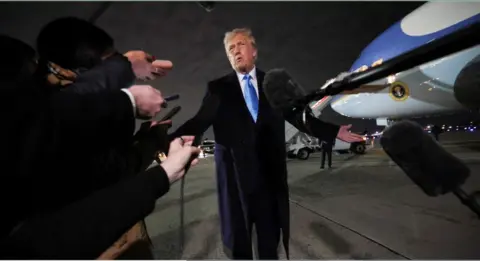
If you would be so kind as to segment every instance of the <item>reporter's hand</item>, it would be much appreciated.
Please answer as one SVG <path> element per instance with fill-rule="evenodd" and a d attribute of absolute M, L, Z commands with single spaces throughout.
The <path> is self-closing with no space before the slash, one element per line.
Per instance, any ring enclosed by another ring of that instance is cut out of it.
<path fill-rule="evenodd" d="M 165 171 L 171 183 L 173 183 L 183 177 L 185 173 L 185 167 L 190 160 L 191 156 L 198 156 L 201 150 L 197 147 L 192 147 L 191 145 L 194 139 L 194 136 L 183 136 L 182 139 L 177 138 L 171 142 L 167 159 L 161 163 L 161 165 Z M 195 159 L 191 164 L 191 166 L 198 164 L 198 159 Z M 183 139 L 185 143 L 181 140 Z"/>
<path fill-rule="evenodd" d="M 160 91 L 156 89 L 149 85 L 134 85 L 128 89 L 135 99 L 135 103 L 137 108 L 137 117 L 143 119 L 148 119 L 153 117 L 161 111 L 161 105 L 165 102 L 162 96 Z"/>
<path fill-rule="evenodd" d="M 173 68 L 173 64 L 171 61 L 167 60 L 156 60 L 152 62 L 153 70 L 154 70 L 153 74 L 160 77 L 166 76 L 167 73 Z"/>
<path fill-rule="evenodd" d="M 156 78 L 157 75 L 161 77 L 166 75 L 168 71 L 172 69 L 173 65 L 171 61 L 165 60 L 155 60 L 153 56 L 143 51 L 137 50 L 129 51 L 123 55 L 128 58 L 132 65 L 132 69 L 138 80 L 152 80 Z"/>

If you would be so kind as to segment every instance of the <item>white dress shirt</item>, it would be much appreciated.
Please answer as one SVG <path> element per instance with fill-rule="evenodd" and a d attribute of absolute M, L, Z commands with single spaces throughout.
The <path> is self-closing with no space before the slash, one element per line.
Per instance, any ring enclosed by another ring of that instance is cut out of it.
<path fill-rule="evenodd" d="M 256 72 L 256 68 L 254 67 L 248 74 L 252 77 L 251 81 L 256 91 L 257 97 L 258 101 L 259 99 L 259 93 L 257 77 Z M 246 80 L 243 79 L 243 78 L 245 74 L 244 74 L 237 72 L 238 81 L 239 81 L 243 95 L 243 96 L 245 100 L 245 94 Z"/>
<path fill-rule="evenodd" d="M 133 114 L 135 118 L 137 116 L 136 114 L 137 110 L 136 112 L 136 104 L 135 99 L 133 95 L 127 88 L 124 88 L 120 90 L 127 94 L 131 102 L 133 110 Z"/>

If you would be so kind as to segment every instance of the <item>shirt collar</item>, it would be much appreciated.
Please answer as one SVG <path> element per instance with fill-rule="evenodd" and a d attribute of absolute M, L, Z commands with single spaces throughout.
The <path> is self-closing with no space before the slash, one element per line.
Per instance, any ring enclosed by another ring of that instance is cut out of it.
<path fill-rule="evenodd" d="M 254 66 L 252 70 L 248 73 L 252 78 L 252 80 L 256 80 L 256 67 Z M 245 74 L 239 72 L 235 72 L 237 73 L 237 76 L 240 82 L 244 81 L 243 80 L 243 78 Z"/>

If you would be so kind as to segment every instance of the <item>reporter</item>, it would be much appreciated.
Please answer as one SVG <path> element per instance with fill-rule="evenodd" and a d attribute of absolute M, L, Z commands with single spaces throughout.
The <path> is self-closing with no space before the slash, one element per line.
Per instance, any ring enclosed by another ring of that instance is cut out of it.
<path fill-rule="evenodd" d="M 3 169 L 2 178 L 1 198 L 4 214 L 0 228 L 0 237 L 4 236 L 20 221 L 34 214 L 40 214 L 64 206 L 89 194 L 90 181 L 81 174 L 68 176 L 63 173 L 81 160 L 92 146 L 113 143 L 125 136 L 131 136 L 134 129 L 132 102 L 127 94 L 117 89 L 94 94 L 79 95 L 67 92 L 47 93 L 27 77 L 20 82 L 13 80 L 1 86 L 5 100 L 1 104 L 3 120 L 10 123 L 1 129 L 4 139 L 1 155 Z M 153 89 L 131 87 L 129 91 L 141 113 L 152 116 L 160 108 L 161 98 Z M 109 68 L 109 64 L 105 63 L 92 68 L 89 73 L 103 75 Z M 6 80 L 17 74 L 2 72 L 2 78 Z M 92 85 L 96 82 L 80 81 L 72 85 Z M 104 82 L 110 85 L 121 84 L 113 80 Z M 71 187 L 72 181 L 78 185 Z M 17 56 L 24 57 L 20 51 Z M 15 40 L 15 45 L 21 41 Z"/>
<path fill-rule="evenodd" d="M 137 176 L 130 177 L 114 185 L 98 191 L 83 199 L 60 210 L 27 220 L 13 232 L 8 239 L 0 243 L 3 247 L 0 257 L 6 259 L 93 259 L 97 257 L 127 230 L 140 220 L 144 218 L 153 211 L 156 200 L 168 192 L 170 185 L 182 178 L 185 173 L 185 166 L 192 156 L 198 156 L 200 149 L 192 146 L 193 137 L 184 136 L 171 142 L 167 159 L 158 166 L 153 167 Z M 192 162 L 192 167 L 198 163 L 198 158 Z"/>
<path fill-rule="evenodd" d="M 122 55 L 115 50 L 113 39 L 103 30 L 85 20 L 69 17 L 64 17 L 51 22 L 42 29 L 37 39 L 37 48 L 46 68 L 52 68 L 56 70 L 45 70 L 47 81 L 51 87 L 63 91 L 84 94 L 102 92 L 110 87 L 102 83 L 110 81 L 96 75 L 88 74 L 93 65 L 115 61 L 117 66 L 112 68 L 106 75 L 110 74 L 114 71 L 124 72 L 122 80 L 125 84 L 132 84 L 136 80 L 151 80 L 159 76 L 164 76 L 173 66 L 170 61 L 156 60 L 146 52 L 137 50 L 129 51 Z M 131 132 L 115 143 L 111 143 L 106 146 L 94 146 L 87 152 L 88 156 L 84 158 L 84 165 L 75 172 L 91 174 L 85 179 L 94 185 L 85 192 L 103 188 L 124 178 L 142 171 L 153 161 L 155 154 L 163 144 L 157 141 L 162 138 L 154 132 L 160 131 L 166 137 L 166 131 L 162 132 L 163 126 L 159 126 L 161 130 L 155 127 L 148 130 L 149 134 L 140 139 Z M 156 106 L 150 110 L 156 112 L 152 114 L 145 113 L 140 106 L 135 108 L 137 119 L 150 119 L 160 110 L 160 106 Z M 102 84 L 90 85 L 80 88 L 72 84 L 79 81 L 98 82 Z M 128 232 L 128 234 L 145 234 L 137 229 L 146 229 L 137 225 Z M 119 249 L 115 245 L 105 253 L 115 253 Z M 147 88 L 147 86 L 132 86 L 131 90 L 140 87 Z M 160 95 L 160 91 L 149 87 L 153 91 Z M 59 31 L 66 32 L 59 37 Z"/>

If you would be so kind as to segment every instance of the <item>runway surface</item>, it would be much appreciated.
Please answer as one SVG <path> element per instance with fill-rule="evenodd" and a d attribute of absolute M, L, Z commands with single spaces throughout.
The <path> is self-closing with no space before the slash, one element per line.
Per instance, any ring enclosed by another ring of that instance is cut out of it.
<path fill-rule="evenodd" d="M 320 153 L 314 154 L 307 161 L 289 160 L 288 164 L 291 204 L 291 239 L 290 243 L 291 259 L 480 259 L 480 220 L 453 195 L 431 198 L 422 193 L 412 182 L 385 154 L 381 148 L 374 147 L 364 155 L 359 156 L 343 155 L 334 155 L 333 170 L 320 170 Z M 169 193 L 158 201 L 155 211 L 147 218 L 148 231 L 154 243 L 156 259 L 225 259 L 220 240 L 220 228 L 215 183 L 213 157 L 205 159 L 187 175 L 185 189 L 185 219 L 184 226 L 185 240 L 184 249 L 180 249 L 180 208 L 179 204 L 180 192 L 179 183 L 173 185 Z M 467 191 L 480 190 L 480 141 L 454 141 L 446 139 L 444 147 L 456 156 L 465 161 L 472 170 L 472 174 L 464 187 Z"/>

